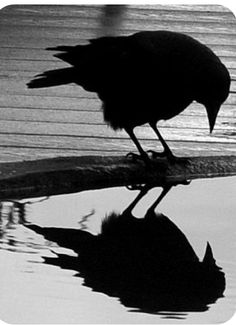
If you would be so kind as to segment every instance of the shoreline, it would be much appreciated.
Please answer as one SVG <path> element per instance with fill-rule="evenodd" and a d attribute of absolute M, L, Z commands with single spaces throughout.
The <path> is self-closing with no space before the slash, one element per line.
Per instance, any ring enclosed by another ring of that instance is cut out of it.
<path fill-rule="evenodd" d="M 110 187 L 124 186 L 148 183 L 154 186 L 162 186 L 167 182 L 182 182 L 199 178 L 223 177 L 236 175 L 236 156 L 219 156 L 197 157 L 190 157 L 188 164 L 170 164 L 163 158 L 152 160 L 152 168 L 148 170 L 142 162 L 133 162 L 122 156 L 83 156 L 73 157 L 61 157 L 30 161 L 0 163 L 0 200 L 15 199 L 21 199 L 25 198 L 56 195 Z"/>

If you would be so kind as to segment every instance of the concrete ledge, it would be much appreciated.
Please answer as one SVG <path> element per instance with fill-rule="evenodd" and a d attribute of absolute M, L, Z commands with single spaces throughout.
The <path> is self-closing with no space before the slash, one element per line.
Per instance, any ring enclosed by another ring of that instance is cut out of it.
<path fill-rule="evenodd" d="M 58 158 L 12 163 L 4 163 L 0 164 L 0 199 L 15 199 L 55 195 L 109 187 L 132 185 L 136 184 L 149 183 L 153 185 L 160 186 L 169 181 L 188 180 L 199 178 L 219 177 L 236 175 L 236 156 L 191 157 L 188 164 L 170 164 L 164 159 L 158 159 L 153 162 L 153 167 L 151 170 L 146 168 L 142 162 L 131 162 L 126 158 L 118 156 L 114 157 L 88 156 L 83 156 L 79 157 L 74 157 Z"/>

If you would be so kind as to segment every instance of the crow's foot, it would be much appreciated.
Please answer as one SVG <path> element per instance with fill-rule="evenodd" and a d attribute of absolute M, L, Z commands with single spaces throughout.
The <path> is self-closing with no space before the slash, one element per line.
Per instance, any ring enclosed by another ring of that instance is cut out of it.
<path fill-rule="evenodd" d="M 188 164 L 189 162 L 189 158 L 183 157 L 177 157 L 170 151 L 157 152 L 152 150 L 148 150 L 147 152 L 151 154 L 153 159 L 160 158 L 165 158 L 172 164 Z"/>
<path fill-rule="evenodd" d="M 172 179 L 167 179 L 163 185 L 163 188 L 165 188 L 181 185 L 188 185 L 192 182 L 191 181 L 184 177 L 175 177 Z"/>
<path fill-rule="evenodd" d="M 126 155 L 126 159 L 127 157 L 130 161 L 134 162 L 138 161 L 143 160 L 143 159 L 141 155 L 130 152 Z"/>
<path fill-rule="evenodd" d="M 147 185 L 148 184 L 131 184 L 133 185 L 128 185 L 125 187 L 129 190 L 133 191 L 140 190 L 138 191 L 148 192 L 148 190 L 152 187 Z"/>
<path fill-rule="evenodd" d="M 151 163 L 151 160 L 146 152 L 144 152 L 144 153 L 140 155 L 141 154 L 136 154 L 131 152 L 126 155 L 126 156 L 130 161 L 136 163 L 138 161 L 142 161 L 144 162 L 146 166 L 150 167 Z"/>

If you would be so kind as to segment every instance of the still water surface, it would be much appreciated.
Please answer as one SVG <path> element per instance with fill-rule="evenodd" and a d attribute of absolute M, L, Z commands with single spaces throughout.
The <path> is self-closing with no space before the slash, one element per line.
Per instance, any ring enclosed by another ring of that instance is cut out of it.
<path fill-rule="evenodd" d="M 125 307 L 117 297 L 111 297 L 103 293 L 94 291 L 89 287 L 84 285 L 84 279 L 78 275 L 78 271 L 66 265 L 62 267 L 44 262 L 51 257 L 56 260 L 58 254 L 65 254 L 72 257 L 76 255 L 74 251 L 62 247 L 20 224 L 16 214 L 13 219 L 14 223 L 8 222 L 12 203 L 4 202 L 2 208 L 2 220 L 0 238 L 0 318 L 8 323 L 217 323 L 226 321 L 235 313 L 236 299 L 236 263 L 235 248 L 236 222 L 235 218 L 236 206 L 236 177 L 230 177 L 205 180 L 197 180 L 186 186 L 180 185 L 172 189 L 159 205 L 156 210 L 169 217 L 182 231 L 188 239 L 198 257 L 202 261 L 208 241 L 212 248 L 214 257 L 218 266 L 222 267 L 226 280 L 225 296 L 220 298 L 205 311 L 186 311 L 176 312 L 165 310 L 155 313 L 141 312 L 133 308 Z M 114 211 L 118 213 L 122 212 L 137 195 L 138 191 L 131 191 L 125 188 L 114 188 L 53 197 L 41 199 L 26 200 L 26 221 L 45 227 L 71 228 L 85 230 L 97 235 L 101 230 L 101 223 L 105 216 Z M 136 206 L 133 213 L 136 217 L 143 217 L 147 209 L 160 193 L 161 188 L 154 188 Z"/>

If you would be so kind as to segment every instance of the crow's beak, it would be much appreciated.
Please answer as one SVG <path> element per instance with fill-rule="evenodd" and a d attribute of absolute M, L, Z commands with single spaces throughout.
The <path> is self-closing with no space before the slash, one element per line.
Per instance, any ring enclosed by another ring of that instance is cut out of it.
<path fill-rule="evenodd" d="M 203 259 L 203 263 L 206 265 L 207 265 L 211 266 L 216 265 L 215 260 L 213 256 L 213 253 L 210 245 L 208 241 L 207 244 L 207 245 L 205 254 Z"/>
<path fill-rule="evenodd" d="M 212 131 L 213 131 L 216 120 L 216 118 L 218 114 L 221 104 L 216 103 L 218 104 L 207 105 L 206 109 L 207 109 L 208 120 L 209 122 L 210 133 L 212 133 Z"/>

